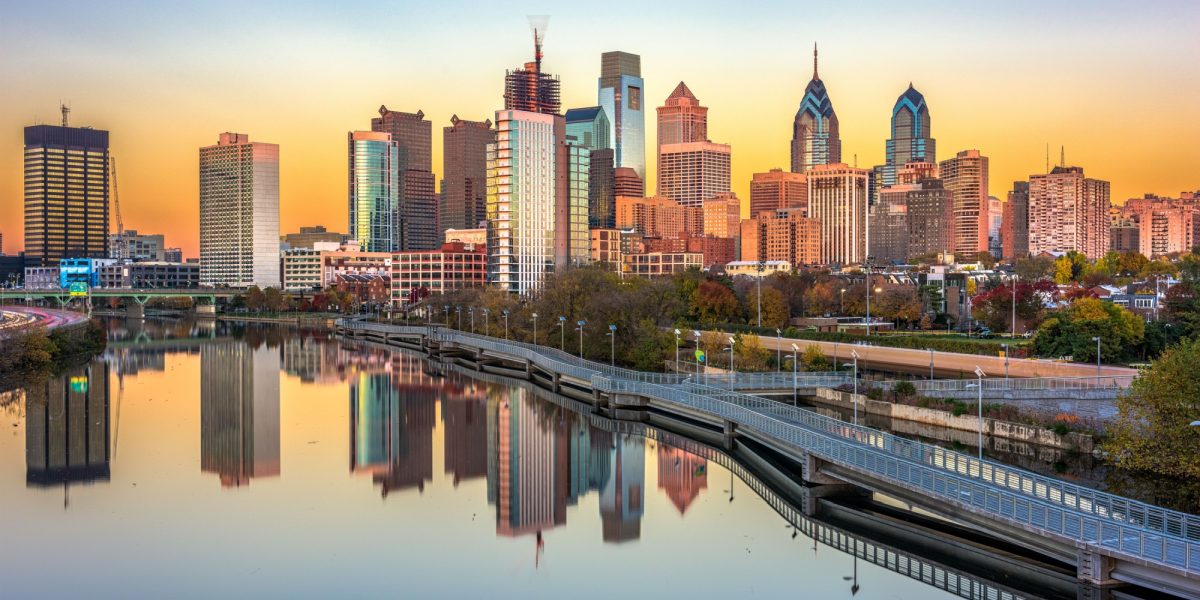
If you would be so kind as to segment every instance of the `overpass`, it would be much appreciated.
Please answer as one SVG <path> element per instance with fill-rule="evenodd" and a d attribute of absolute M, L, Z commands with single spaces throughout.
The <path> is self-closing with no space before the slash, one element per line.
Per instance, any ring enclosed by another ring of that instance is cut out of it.
<path fill-rule="evenodd" d="M 140 318 L 144 313 L 144 306 L 151 298 L 188 298 L 196 301 L 196 312 L 202 316 L 216 316 L 216 298 L 231 298 L 243 292 L 233 288 L 150 288 L 146 289 L 128 288 L 89 288 L 86 296 L 74 295 L 67 288 L 28 289 L 16 288 L 0 288 L 0 302 L 7 300 L 29 301 L 36 300 L 55 300 L 60 308 L 66 308 L 73 300 L 80 299 L 117 298 L 133 300 L 129 316 Z"/>
<path fill-rule="evenodd" d="M 618 418 L 644 420 L 657 413 L 692 422 L 697 428 L 721 432 L 729 449 L 747 441 L 768 449 L 799 468 L 804 480 L 814 485 L 850 486 L 891 496 L 939 517 L 1075 567 L 1078 578 L 1092 586 L 1107 587 L 1130 583 L 1185 597 L 1200 598 L 1200 518 L 961 453 L 852 424 L 783 403 L 693 381 L 690 375 L 639 372 L 587 361 L 550 348 L 433 327 L 407 327 L 341 320 L 337 329 L 342 335 L 420 349 L 444 360 L 473 363 L 475 368 L 537 382 L 553 391 L 582 399 Z"/>

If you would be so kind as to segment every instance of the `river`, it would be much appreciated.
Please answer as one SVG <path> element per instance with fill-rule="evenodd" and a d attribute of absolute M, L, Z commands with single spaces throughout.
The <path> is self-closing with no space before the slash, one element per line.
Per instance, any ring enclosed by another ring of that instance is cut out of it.
<path fill-rule="evenodd" d="M 437 366 L 414 354 L 330 339 L 327 333 L 292 328 L 171 321 L 129 325 L 108 320 L 112 343 L 104 355 L 52 378 L 0 395 L 1 596 L 8 598 L 93 598 L 643 597 L 686 598 L 775 597 L 912 599 L 970 597 L 995 583 L 956 572 L 806 519 L 719 452 L 666 433 L 592 416 L 568 400 L 520 384 Z"/>

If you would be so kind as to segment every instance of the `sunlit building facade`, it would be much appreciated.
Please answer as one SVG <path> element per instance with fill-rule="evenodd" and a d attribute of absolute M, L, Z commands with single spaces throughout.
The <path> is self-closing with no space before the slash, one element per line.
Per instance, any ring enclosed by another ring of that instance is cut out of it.
<path fill-rule="evenodd" d="M 685 206 L 700 206 L 704 200 L 730 191 L 731 150 L 729 145 L 703 141 L 661 145 L 658 178 L 659 195 L 676 201 Z"/>
<path fill-rule="evenodd" d="M 386 132 L 356 131 L 348 134 L 348 189 L 349 227 L 351 237 L 357 241 L 363 250 L 373 252 L 391 252 L 398 249 L 400 241 L 400 232 L 397 226 L 400 195 L 402 185 L 398 143 Z"/>
<path fill-rule="evenodd" d="M 496 113 L 497 139 L 488 149 L 487 227 L 488 282 L 507 291 L 524 294 L 538 287 L 547 272 L 553 268 L 555 256 L 556 180 L 556 116 L 519 110 L 503 110 Z"/>
<path fill-rule="evenodd" d="M 953 225 L 952 252 L 960 258 L 972 258 L 980 252 L 989 250 L 988 233 L 990 227 L 988 182 L 989 160 L 977 150 L 960 151 L 954 158 L 940 161 L 939 172 L 952 201 Z"/>
<path fill-rule="evenodd" d="M 807 211 L 807 182 L 804 174 L 787 171 L 780 169 L 773 169 L 768 172 L 753 174 L 750 186 L 750 214 L 751 218 L 762 212 L 788 208 L 799 208 L 803 211 Z"/>
<path fill-rule="evenodd" d="M 643 101 L 644 81 L 641 76 L 640 56 L 626 52 L 612 51 L 601 54 L 601 75 L 599 79 L 598 102 L 608 117 L 611 145 L 603 146 L 614 149 L 614 168 L 626 167 L 634 170 L 641 178 L 645 179 L 645 130 Z"/>
<path fill-rule="evenodd" d="M 889 186 L 897 183 L 898 170 L 912 162 L 936 163 L 936 142 L 931 136 L 929 109 L 922 94 L 910 84 L 906 91 L 899 96 L 892 110 L 890 130 L 891 136 L 885 143 L 886 162 L 882 169 L 881 186 Z"/>
<path fill-rule="evenodd" d="M 487 145 L 495 142 L 495 134 L 490 119 L 481 122 L 459 119 L 456 115 L 451 118 L 451 126 L 443 128 L 443 172 L 439 208 L 439 228 L 443 235 L 449 229 L 477 229 L 485 217 L 487 165 Z"/>
<path fill-rule="evenodd" d="M 867 202 L 869 170 L 856 168 L 843 164 L 815 165 L 807 171 L 809 217 L 821 223 L 820 247 L 820 263 L 841 265 L 860 264 L 866 260 L 868 235 Z"/>
<path fill-rule="evenodd" d="M 1029 252 L 1033 254 L 1077 251 L 1091 259 L 1100 258 L 1110 249 L 1110 182 L 1085 177 L 1082 167 L 1053 167 L 1049 174 L 1031 176 L 1029 183 L 1029 225 L 1028 230 Z"/>
<path fill-rule="evenodd" d="M 840 163 L 842 159 L 839 123 L 824 83 L 819 77 L 817 66 L 817 50 L 814 44 L 813 76 L 806 88 L 805 93 L 794 119 L 791 146 L 791 172 L 804 173 L 819 165 Z"/>
<path fill-rule="evenodd" d="M 200 198 L 200 281 L 202 286 L 227 285 L 233 287 L 247 287 L 256 285 L 262 288 L 280 285 L 279 234 L 279 145 L 250 141 L 248 134 L 221 133 L 217 145 L 200 148 L 199 188 Z"/>
<path fill-rule="evenodd" d="M 436 248 L 440 242 L 440 230 L 438 224 L 438 198 L 435 178 L 432 172 L 432 125 L 421 110 L 411 113 L 390 110 L 381 105 L 378 118 L 371 118 L 371 131 L 388 133 L 398 146 L 397 159 L 401 178 L 398 198 L 396 223 L 398 242 L 392 250 L 415 250 Z"/>

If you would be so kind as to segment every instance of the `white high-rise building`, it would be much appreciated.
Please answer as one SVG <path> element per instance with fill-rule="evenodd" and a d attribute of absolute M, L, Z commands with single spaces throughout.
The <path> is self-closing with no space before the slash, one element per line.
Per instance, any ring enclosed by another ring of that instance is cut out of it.
<path fill-rule="evenodd" d="M 524 294 L 538 287 L 555 262 L 555 235 L 557 187 L 556 172 L 557 128 L 565 129 L 565 121 L 555 115 L 515 110 L 502 110 L 496 112 L 496 142 L 488 145 L 486 214 L 487 218 L 488 282 L 507 291 Z"/>
<path fill-rule="evenodd" d="M 264 287 L 278 287 L 280 283 L 279 220 L 279 148 L 277 144 L 250 142 L 248 135 L 227 132 L 220 134 L 218 144 L 200 148 L 200 282 L 202 286 Z"/>
<path fill-rule="evenodd" d="M 841 163 L 813 165 L 807 172 L 808 194 L 808 216 L 820 222 L 820 263 L 827 265 L 833 264 L 844 265 L 864 263 L 867 257 L 868 239 L 867 202 L 869 170 L 851 167 Z"/>

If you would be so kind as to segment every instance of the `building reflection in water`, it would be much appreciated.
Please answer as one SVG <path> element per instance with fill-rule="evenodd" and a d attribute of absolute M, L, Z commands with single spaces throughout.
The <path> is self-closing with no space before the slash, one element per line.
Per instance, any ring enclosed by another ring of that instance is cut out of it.
<path fill-rule="evenodd" d="M 384 497 L 391 492 L 414 488 L 422 492 L 426 483 L 432 479 L 432 437 L 436 419 L 437 382 L 420 371 L 419 361 L 396 352 L 393 363 L 382 365 L 383 370 L 375 372 L 362 371 L 350 385 L 351 471 L 358 473 L 370 473 L 375 483 L 381 485 Z"/>
<path fill-rule="evenodd" d="M 249 484 L 252 478 L 274 477 L 280 475 L 280 355 L 278 349 L 262 345 L 255 349 L 243 342 L 218 342 L 202 346 L 200 354 L 201 366 L 201 472 L 218 474 L 222 487 L 236 487 Z"/>
<path fill-rule="evenodd" d="M 444 456 L 445 472 L 452 475 L 453 483 L 456 487 L 460 482 L 487 476 L 488 468 L 488 399 L 484 384 L 461 376 L 446 377 L 442 385 L 441 416 L 444 428 Z"/>
<path fill-rule="evenodd" d="M 658 488 L 664 492 L 682 516 L 692 503 L 707 486 L 707 460 L 683 450 L 659 444 L 657 451 L 658 473 Z"/>
<path fill-rule="evenodd" d="M 27 388 L 25 397 L 26 461 L 26 481 L 28 487 L 48 487 L 62 485 L 64 490 L 64 507 L 67 503 L 68 488 L 72 484 L 108 481 L 110 477 L 110 425 L 109 408 L 110 388 L 107 366 L 103 361 L 97 360 L 86 365 Z"/>

